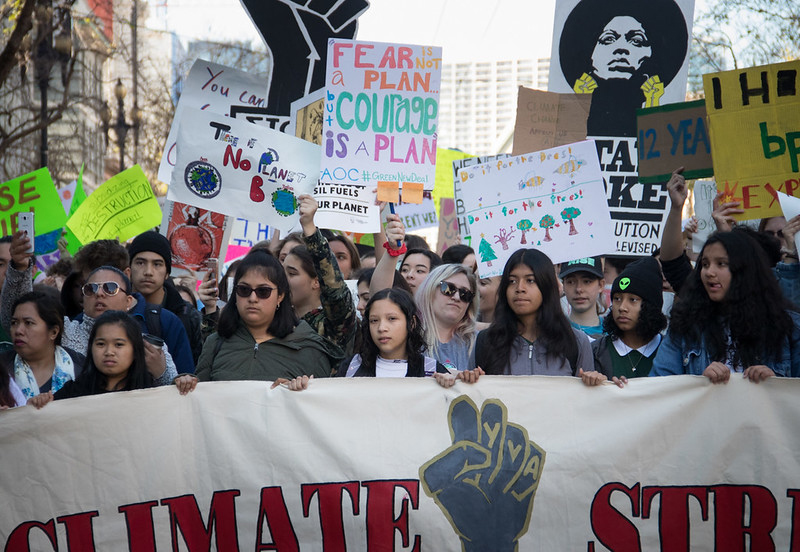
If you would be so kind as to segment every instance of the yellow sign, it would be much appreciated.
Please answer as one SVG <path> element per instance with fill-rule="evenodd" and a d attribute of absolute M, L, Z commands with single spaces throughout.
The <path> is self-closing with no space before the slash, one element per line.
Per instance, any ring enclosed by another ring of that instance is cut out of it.
<path fill-rule="evenodd" d="M 745 212 L 737 218 L 743 220 L 782 215 L 777 196 L 778 191 L 800 198 L 800 60 L 783 63 L 703 75 L 714 169 L 718 190 L 724 194 L 724 201 L 738 201 Z"/>
<path fill-rule="evenodd" d="M 138 164 L 110 178 L 90 195 L 67 221 L 67 225 L 83 244 L 100 239 L 119 239 L 125 241 L 160 224 L 162 215 L 158 202 L 146 177 Z"/>
<path fill-rule="evenodd" d="M 437 147 L 436 168 L 434 189 L 432 195 L 438 216 L 440 207 L 440 198 L 454 198 L 454 182 L 455 176 L 453 166 L 453 162 L 461 159 L 472 157 L 472 155 L 460 151 L 438 148 Z"/>

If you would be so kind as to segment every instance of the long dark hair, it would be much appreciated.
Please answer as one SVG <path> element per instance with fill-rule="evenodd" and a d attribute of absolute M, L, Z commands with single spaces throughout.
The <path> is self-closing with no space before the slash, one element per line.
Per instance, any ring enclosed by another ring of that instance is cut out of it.
<path fill-rule="evenodd" d="M 387 299 L 397 305 L 405 316 L 406 320 L 407 340 L 406 339 L 407 376 L 414 377 L 424 377 L 424 358 L 422 353 L 426 350 L 424 335 L 421 322 L 416 313 L 417 309 L 412 296 L 408 291 L 394 288 L 387 288 L 376 293 L 367 304 L 361 326 L 362 339 L 359 353 L 361 357 L 361 367 L 359 371 L 359 376 L 369 376 L 374 377 L 376 372 L 376 360 L 379 354 L 379 350 L 372 338 L 370 331 L 369 316 L 373 305 L 378 301 Z"/>
<path fill-rule="evenodd" d="M 106 325 L 115 324 L 123 328 L 127 338 L 133 346 L 133 362 L 129 368 L 126 376 L 114 391 L 125 391 L 149 388 L 155 384 L 146 366 L 143 340 L 139 323 L 124 311 L 106 311 L 97 318 L 91 331 L 88 343 L 85 368 L 75 383 L 89 388 L 92 394 L 106 392 L 107 378 L 96 366 L 93 356 L 93 345 L 99 329 Z"/>
<path fill-rule="evenodd" d="M 282 338 L 292 332 L 298 321 L 291 305 L 291 293 L 285 272 L 279 261 L 269 252 L 262 250 L 256 250 L 250 252 L 243 258 L 234 275 L 233 289 L 249 271 L 255 271 L 277 286 L 276 293 L 283 294 L 284 298 L 275 313 L 268 330 L 271 335 Z M 222 310 L 219 319 L 217 331 L 220 336 L 226 339 L 232 337 L 238 328 L 240 321 L 240 317 L 237 306 L 238 297 L 231 292 L 231 298 Z"/>
<path fill-rule="evenodd" d="M 39 316 L 47 326 L 48 330 L 55 328 L 59 330 L 54 343 L 56 345 L 61 345 L 62 337 L 64 330 L 64 318 L 65 314 L 64 309 L 59 300 L 48 293 L 37 291 L 31 291 L 19 297 L 14 303 L 11 312 L 14 313 L 19 305 L 28 303 L 32 303 L 35 307 Z"/>
<path fill-rule="evenodd" d="M 507 297 L 510 274 L 517 266 L 524 265 L 531 269 L 542 297 L 542 303 L 536 314 L 537 340 L 544 344 L 549 355 L 557 357 L 577 358 L 577 343 L 570 324 L 561 307 L 559 290 L 554 267 L 547 255 L 535 249 L 521 249 L 512 254 L 505 266 L 498 289 L 494 320 L 487 330 L 488 342 L 493 349 L 492 355 L 488 355 L 488 365 L 481 367 L 489 374 L 504 374 L 509 365 L 515 341 L 519 333 L 519 320 L 509 304 Z"/>
<path fill-rule="evenodd" d="M 635 335 L 648 342 L 650 341 L 667 326 L 667 319 L 660 308 L 648 301 L 642 299 L 638 320 L 634 329 Z M 609 335 L 611 339 L 621 338 L 623 333 L 613 318 L 613 305 L 610 313 L 603 319 L 603 330 L 605 334 Z"/>
<path fill-rule="evenodd" d="M 0 406 L 14 407 L 17 406 L 11 391 L 10 382 L 13 377 L 13 362 L 14 356 L 10 354 L 2 354 L 0 357 Z"/>
<path fill-rule="evenodd" d="M 734 350 L 733 363 L 748 366 L 765 363 L 769 359 L 778 359 L 785 339 L 792 336 L 793 322 L 787 311 L 790 307 L 768 265 L 764 251 L 749 235 L 739 231 L 714 233 L 708 238 L 697 260 L 696 267 L 689 276 L 672 308 L 669 332 L 674 338 L 698 345 L 703 342 L 712 361 L 725 361 L 728 347 L 727 330 Z M 706 248 L 715 243 L 721 244 L 727 252 L 731 281 L 724 301 L 716 302 L 710 299 L 701 280 L 701 272 Z"/>

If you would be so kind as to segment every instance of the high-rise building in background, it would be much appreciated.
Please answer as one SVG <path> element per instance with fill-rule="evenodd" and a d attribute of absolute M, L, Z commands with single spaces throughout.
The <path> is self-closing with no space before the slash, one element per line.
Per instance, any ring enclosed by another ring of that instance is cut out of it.
<path fill-rule="evenodd" d="M 488 155 L 510 150 L 516 114 L 518 86 L 525 86 L 546 90 L 549 67 L 549 58 L 536 60 L 527 59 L 482 62 L 448 63 L 443 64 L 440 100 L 438 146 L 446 148 L 456 148 L 475 155 Z"/>

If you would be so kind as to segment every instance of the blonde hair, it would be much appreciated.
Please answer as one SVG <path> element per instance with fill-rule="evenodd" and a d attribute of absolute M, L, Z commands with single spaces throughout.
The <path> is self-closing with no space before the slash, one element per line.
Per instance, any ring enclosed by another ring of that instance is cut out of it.
<path fill-rule="evenodd" d="M 433 299 L 439 291 L 439 283 L 458 274 L 464 274 L 469 282 L 470 289 L 474 294 L 474 298 L 468 306 L 463 318 L 456 326 L 454 336 L 468 343 L 468 350 L 471 355 L 474 346 L 476 337 L 475 325 L 479 308 L 479 294 L 477 288 L 477 280 L 471 269 L 459 264 L 443 264 L 432 270 L 422 284 L 418 286 L 415 297 L 424 329 L 425 339 L 430 355 L 437 358 L 440 344 L 433 305 Z"/>

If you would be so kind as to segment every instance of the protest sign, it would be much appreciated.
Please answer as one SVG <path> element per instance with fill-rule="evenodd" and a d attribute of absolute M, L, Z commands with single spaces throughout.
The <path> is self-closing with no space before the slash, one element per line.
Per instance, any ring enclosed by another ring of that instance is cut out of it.
<path fill-rule="evenodd" d="M 792 197 L 778 191 L 778 196 L 783 215 L 787 221 L 788 221 L 797 216 L 800 215 L 800 198 Z M 794 236 L 795 247 L 800 251 L 800 233 L 796 233 Z"/>
<path fill-rule="evenodd" d="M 663 228 L 668 208 L 668 193 L 666 189 L 666 182 L 650 183 L 639 183 L 637 167 L 636 138 L 596 138 L 595 142 L 606 189 L 608 204 L 614 225 L 614 234 L 616 241 L 614 255 L 621 256 L 636 256 L 649 255 L 660 246 Z"/>
<path fill-rule="evenodd" d="M 319 205 L 315 218 L 318 227 L 361 233 L 372 233 L 380 230 L 380 211 L 375 203 L 376 197 L 376 186 L 345 186 L 320 182 L 314 188 L 314 196 Z"/>
<path fill-rule="evenodd" d="M 244 106 L 261 107 L 265 106 L 266 90 L 266 81 L 261 77 L 249 74 L 230 67 L 204 60 L 197 60 L 192 66 L 184 84 L 159 167 L 158 179 L 166 183 L 170 183 L 172 170 L 177 160 L 177 151 L 178 129 L 185 116 L 184 111 L 188 108 L 200 109 L 221 115 L 229 115 L 232 106 Z"/>
<path fill-rule="evenodd" d="M 456 150 L 438 148 L 436 162 L 435 183 L 432 197 L 437 210 L 437 216 L 440 211 L 440 200 L 444 198 L 454 198 L 454 181 L 457 174 L 453 167 L 453 162 L 457 160 L 472 157 L 472 155 Z"/>
<path fill-rule="evenodd" d="M 613 252 L 612 227 L 594 142 L 584 141 L 569 145 L 474 166 L 460 171 L 460 177 L 467 183 L 461 188 L 465 213 L 478 259 L 481 278 L 500 275 L 507 259 L 520 247 L 535 247 L 548 255 L 554 263 Z"/>
<path fill-rule="evenodd" d="M 169 240 L 172 253 L 172 275 L 179 275 L 186 272 L 204 272 L 208 270 L 207 261 L 211 259 L 224 260 L 228 243 L 226 234 L 230 234 L 230 226 L 225 215 L 177 202 L 168 201 L 165 206 L 163 219 L 160 228 L 162 233 Z"/>
<path fill-rule="evenodd" d="M 372 185 L 377 181 L 391 181 L 421 183 L 427 191 L 434 188 L 438 115 L 438 101 L 441 78 L 441 47 L 432 47 L 330 39 L 327 66 L 322 168 L 320 180 L 324 183 Z"/>
<path fill-rule="evenodd" d="M 280 132 L 212 113 L 187 108 L 180 129 L 178 144 L 178 160 L 168 192 L 168 199 L 235 217 L 261 221 L 287 232 L 299 219 L 297 212 L 297 196 L 312 191 L 319 172 L 319 146 Z"/>
<path fill-rule="evenodd" d="M 464 186 L 471 185 L 464 175 L 460 175 L 461 170 L 465 168 L 480 164 L 494 162 L 511 156 L 508 154 L 499 154 L 490 156 L 479 156 L 455 160 L 452 164 L 454 189 L 455 207 L 455 212 L 457 219 L 457 232 L 460 237 L 460 242 L 474 248 L 469 228 L 465 214 L 466 210 L 464 203 L 462 191 Z"/>
<path fill-rule="evenodd" d="M 437 243 L 437 253 L 441 256 L 444 250 L 453 245 L 461 243 L 458 228 L 458 221 L 456 215 L 455 199 L 451 198 L 443 198 L 440 200 L 439 221 L 439 231 Z"/>
<path fill-rule="evenodd" d="M 591 100 L 591 95 L 561 94 L 531 89 L 520 86 L 518 92 L 517 113 L 513 141 L 512 155 L 519 155 L 525 153 L 547 149 L 584 140 L 586 139 L 586 126 Z"/>
<path fill-rule="evenodd" d="M 84 165 L 82 164 L 77 180 L 73 199 L 71 201 L 69 210 L 67 214 L 67 219 L 73 215 L 80 205 L 84 202 L 87 197 L 83 185 L 83 175 Z M 72 256 L 76 253 L 82 244 L 69 227 L 65 227 L 64 240 L 67 246 L 67 250 Z"/>
<path fill-rule="evenodd" d="M 109 179 L 88 196 L 67 221 L 67 226 L 83 244 L 100 239 L 118 239 L 123 242 L 143 232 L 158 226 L 162 219 L 162 213 L 157 200 L 145 175 L 139 165 L 135 165 Z"/>
<path fill-rule="evenodd" d="M 324 104 L 325 90 L 323 89 L 307 95 L 291 103 L 291 121 L 294 128 L 294 135 L 297 137 L 321 146 L 322 144 L 322 131 L 324 112 Z"/>
<path fill-rule="evenodd" d="M 556 0 L 548 86 L 550 92 L 591 94 L 591 106 L 587 122 L 586 136 L 636 137 L 636 109 L 644 107 L 651 107 L 684 101 L 688 70 L 688 55 L 692 31 L 694 0 L 650 0 L 646 2 L 599 2 L 592 0 Z"/>
<path fill-rule="evenodd" d="M 425 196 L 420 204 L 408 203 L 401 203 L 395 206 L 395 212 L 401 219 L 407 232 L 412 232 L 416 230 L 437 226 L 438 222 L 434 205 L 429 193 L 426 198 Z"/>
<path fill-rule="evenodd" d="M 673 171 L 680 166 L 684 167 L 683 176 L 689 180 L 714 175 L 706 117 L 705 100 L 665 105 L 637 110 L 638 138 L 638 169 L 639 181 L 644 183 L 668 181 Z"/>
<path fill-rule="evenodd" d="M 800 195 L 800 80 L 800 60 L 776 64 L 703 75 L 716 180 L 724 202 L 738 201 L 745 212 L 735 217 L 739 220 L 755 219 L 781 215 L 780 206 L 777 197 L 777 191 L 796 197 Z"/>
<path fill-rule="evenodd" d="M 692 235 L 692 248 L 695 253 L 699 253 L 708 237 L 712 233 L 716 230 L 716 225 L 712 216 L 714 199 L 717 193 L 716 184 L 713 180 L 706 181 L 702 180 L 694 181 L 693 189 L 694 207 L 695 216 L 698 221 L 698 231 Z"/>
<path fill-rule="evenodd" d="M 232 219 L 230 225 L 231 229 L 229 238 L 227 241 L 230 246 L 251 247 L 261 241 L 270 240 L 272 232 L 269 226 L 256 221 L 249 221 L 242 218 L 238 217 Z"/>
<path fill-rule="evenodd" d="M 11 235 L 17 230 L 17 212 L 34 212 L 35 235 L 38 236 L 63 227 L 66 220 L 66 216 L 57 190 L 51 177 L 49 170 L 45 167 L 8 181 L 0 185 L 0 206 L 2 210 L 0 214 L 0 231 L 4 237 Z"/>
<path fill-rule="evenodd" d="M 796 483 L 799 455 L 800 381 L 776 377 L 756 385 L 738 376 L 724 385 L 711 385 L 701 376 L 634 379 L 622 390 L 611 384 L 586 388 L 578 378 L 485 376 L 476 384 L 443 389 L 431 378 L 372 379 L 317 379 L 302 393 L 260 382 L 201 383 L 193 393 L 181 397 L 173 387 L 56 401 L 38 411 L 29 406 L 0 413 L 0 449 L 3 455 L 0 485 L 8 499 L 0 511 L 0 542 L 6 550 L 418 550 L 441 551 L 478 550 L 564 551 L 609 550 L 792 550 L 800 527 L 800 494 Z"/>

